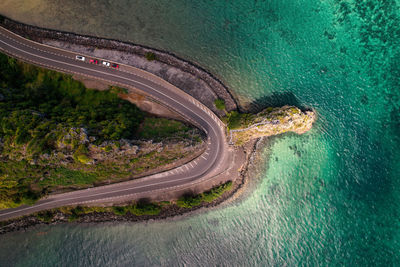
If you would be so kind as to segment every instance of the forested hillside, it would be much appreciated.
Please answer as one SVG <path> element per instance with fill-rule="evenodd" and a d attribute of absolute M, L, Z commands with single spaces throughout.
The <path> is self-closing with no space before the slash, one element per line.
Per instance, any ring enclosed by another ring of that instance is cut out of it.
<path fill-rule="evenodd" d="M 169 163 L 185 155 L 185 147 L 201 140 L 199 132 L 179 122 L 158 118 L 150 118 L 134 105 L 118 97 L 125 89 L 111 87 L 107 92 L 88 89 L 80 82 L 74 80 L 71 76 L 25 64 L 0 53 L 0 208 L 7 208 L 34 201 L 47 192 L 65 187 L 86 187 L 105 180 L 119 180 L 150 169 L 160 165 Z M 167 138 L 187 140 L 190 136 L 189 142 L 183 142 L 181 148 L 175 147 L 174 151 L 166 149 L 162 152 L 152 141 L 162 141 Z M 161 131 L 154 130 L 157 125 Z M 155 154 L 155 149 L 160 152 Z"/>

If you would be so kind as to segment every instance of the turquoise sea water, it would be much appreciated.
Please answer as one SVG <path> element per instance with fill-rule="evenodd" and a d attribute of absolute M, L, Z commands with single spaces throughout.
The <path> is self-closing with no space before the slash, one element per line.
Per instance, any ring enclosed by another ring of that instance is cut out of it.
<path fill-rule="evenodd" d="M 289 134 L 271 139 L 252 175 L 254 183 L 244 199 L 223 205 L 207 212 L 166 221 L 130 224 L 68 225 L 39 227 L 28 231 L 0 236 L 0 266 L 79 265 L 83 266 L 100 265 L 198 265 L 253 266 L 257 265 L 366 266 L 400 266 L 400 260 L 400 26 L 400 0 L 331 0 L 321 1 L 301 0 L 169 1 L 150 0 L 144 1 L 113 0 L 64 1 L 50 0 L 23 1 L 19 0 L 3 0 L 0 4 L 0 13 L 21 21 L 41 26 L 127 40 L 171 51 L 184 58 L 195 61 L 221 78 L 235 93 L 244 105 L 264 106 L 269 105 L 293 104 L 315 108 L 320 116 L 314 128 L 307 134 L 300 136 Z"/>

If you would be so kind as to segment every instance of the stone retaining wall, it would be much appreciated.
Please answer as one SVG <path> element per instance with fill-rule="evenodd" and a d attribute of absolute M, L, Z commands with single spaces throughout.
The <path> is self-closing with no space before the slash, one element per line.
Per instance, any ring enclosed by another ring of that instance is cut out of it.
<path fill-rule="evenodd" d="M 111 61 L 116 61 L 142 69 L 160 77 L 174 85 L 200 101 L 218 115 L 223 116 L 224 112 L 217 109 L 214 104 L 214 100 L 218 98 L 224 99 L 227 111 L 231 111 L 240 108 L 237 102 L 226 86 L 216 77 L 204 69 L 192 63 L 182 59 L 169 52 L 162 51 L 144 46 L 116 40 L 82 35 L 72 33 L 41 28 L 17 22 L 4 17 L 0 17 L 0 25 L 9 30 L 31 40 L 57 47 L 96 57 L 107 59 Z M 149 62 L 145 57 L 148 52 L 154 53 L 157 59 Z"/>

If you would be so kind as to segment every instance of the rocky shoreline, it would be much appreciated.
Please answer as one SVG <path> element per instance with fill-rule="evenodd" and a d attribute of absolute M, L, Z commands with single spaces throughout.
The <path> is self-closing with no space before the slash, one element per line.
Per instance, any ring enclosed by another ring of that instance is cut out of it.
<path fill-rule="evenodd" d="M 120 53 L 128 53 L 137 55 L 144 58 L 146 53 L 150 52 L 156 54 L 156 61 L 191 75 L 207 84 L 208 90 L 211 88 L 214 94 L 219 98 L 224 99 L 227 111 L 235 110 L 240 107 L 227 88 L 214 76 L 202 68 L 192 63 L 179 58 L 171 53 L 116 40 L 79 35 L 72 33 L 58 31 L 45 29 L 20 23 L 4 17 L 0 17 L 0 25 L 7 29 L 32 40 L 43 43 L 51 41 L 59 41 L 68 43 L 93 49 L 110 49 L 118 51 Z M 117 215 L 111 212 L 98 212 L 80 215 L 80 217 L 73 222 L 84 223 L 115 222 L 136 222 L 152 220 L 160 220 L 183 215 L 205 208 L 215 207 L 229 199 L 234 199 L 245 184 L 246 176 L 250 161 L 257 148 L 257 141 L 251 141 L 243 148 L 246 154 L 246 161 L 240 173 L 239 178 L 234 181 L 232 189 L 210 203 L 204 203 L 192 208 L 181 208 L 174 204 L 163 208 L 158 215 L 143 215 L 139 216 L 128 213 L 124 215 Z M 27 229 L 37 225 L 51 225 L 69 222 L 68 217 L 60 211 L 57 211 L 52 220 L 47 222 L 38 218 L 37 214 L 33 214 L 2 222 L 0 222 L 0 234 Z M 185 90 L 186 92 L 200 100 L 204 100 L 196 94 L 202 93 L 198 85 L 191 87 L 197 89 L 192 91 Z M 221 116 L 221 111 L 215 109 L 214 101 L 211 101 L 204 104 Z M 177 84 L 176 80 L 172 80 L 167 77 L 159 75 L 178 87 L 182 88 L 182 84 Z"/>
<path fill-rule="evenodd" d="M 134 55 L 136 59 L 141 59 L 141 65 L 135 67 L 141 68 L 154 74 L 166 80 L 202 102 L 217 114 L 221 116 L 225 115 L 225 111 L 217 110 L 213 101 L 217 98 L 224 99 L 226 111 L 243 110 L 225 85 L 216 77 L 204 69 L 190 62 L 184 60 L 171 53 L 154 49 L 148 47 L 110 39 L 81 35 L 72 33 L 41 28 L 17 22 L 0 15 L 0 26 L 31 40 L 60 47 L 71 45 L 70 50 L 87 52 L 89 55 L 96 56 L 95 51 L 104 50 L 102 55 L 107 56 L 107 51 L 112 50 L 123 56 L 117 59 L 126 59 L 127 55 Z M 160 220 L 188 214 L 201 209 L 214 207 L 228 200 L 235 199 L 246 185 L 246 178 L 250 164 L 258 149 L 259 138 L 250 142 L 243 147 L 246 159 L 240 173 L 239 177 L 233 181 L 232 189 L 210 203 L 203 203 L 192 208 L 181 208 L 174 204 L 163 208 L 158 215 L 143 215 L 139 216 L 128 213 L 124 215 L 116 215 L 110 212 L 98 212 L 80 215 L 80 217 L 73 222 L 84 223 L 115 222 L 138 222 L 152 220 Z M 52 220 L 48 222 L 41 220 L 34 214 L 6 221 L 0 223 L 0 234 L 27 229 L 37 225 L 52 225 L 69 222 L 68 217 L 61 212 L 57 212 Z M 147 62 L 144 56 L 149 52 L 155 54 L 156 60 Z M 156 73 L 152 70 L 162 68 Z M 159 64 L 155 68 L 150 64 Z M 183 83 L 186 78 L 189 82 Z M 168 72 L 172 69 L 172 75 Z M 133 61 L 124 61 L 130 63 Z"/>
<path fill-rule="evenodd" d="M 178 57 L 172 53 L 152 48 L 145 46 L 117 40 L 84 35 L 61 31 L 42 28 L 18 22 L 0 15 L 0 26 L 26 38 L 38 42 L 61 48 L 67 48 L 72 51 L 86 53 L 94 57 L 96 56 L 118 61 L 145 70 L 158 76 L 174 85 L 200 101 L 218 115 L 223 116 L 223 112 L 215 107 L 214 100 L 219 98 L 224 100 L 226 109 L 228 112 L 233 110 L 242 109 L 230 91 L 217 77 L 198 65 Z M 150 61 L 146 59 L 146 53 L 151 53 L 155 55 L 155 60 Z M 119 55 L 116 55 L 110 51 L 116 52 Z"/>
<path fill-rule="evenodd" d="M 250 164 L 253 160 L 255 155 L 260 149 L 259 144 L 262 139 L 257 139 L 246 144 L 244 148 L 246 155 L 246 159 L 245 164 L 241 170 L 239 178 L 234 181 L 232 185 L 232 189 L 222 194 L 220 197 L 209 203 L 204 202 L 201 204 L 192 208 L 183 208 L 179 207 L 175 204 L 164 207 L 158 215 L 135 215 L 128 213 L 124 215 L 117 215 L 111 212 L 95 212 L 93 213 L 80 215 L 79 218 L 73 221 L 75 223 L 89 223 L 124 222 L 141 222 L 153 220 L 163 220 L 192 213 L 201 209 L 203 209 L 215 207 L 226 201 L 235 199 L 246 186 L 247 176 Z M 70 222 L 67 215 L 60 211 L 57 211 L 51 221 L 44 221 L 38 218 L 37 213 L 5 221 L 0 222 L 0 235 L 16 231 L 24 231 L 39 225 L 54 225 Z"/>

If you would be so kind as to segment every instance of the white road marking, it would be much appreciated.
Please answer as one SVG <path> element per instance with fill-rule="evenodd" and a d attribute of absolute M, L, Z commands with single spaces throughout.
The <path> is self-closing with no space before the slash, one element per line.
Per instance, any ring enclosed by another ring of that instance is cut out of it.
<path fill-rule="evenodd" d="M 72 66 L 78 69 L 85 69 L 91 71 L 91 73 L 99 73 L 106 74 L 110 76 L 114 76 L 120 79 L 130 81 L 156 91 L 156 89 L 148 85 L 135 80 L 113 74 L 87 68 L 82 66 L 71 64 L 48 58 L 19 49 L 20 48 L 13 47 L 9 44 L 0 40 L 0 42 L 6 44 L 16 50 L 22 51 L 23 53 L 32 55 L 36 58 L 42 58 L 52 62 L 57 62 L 66 65 Z M 68 70 L 61 67 L 52 66 L 44 63 L 41 63 L 34 59 L 29 59 L 25 57 L 25 60 L 47 67 L 69 73 L 74 73 L 101 80 L 107 81 L 116 84 L 120 84 L 129 88 L 134 86 L 109 80 L 95 76 L 92 74 L 83 74 L 72 70 Z M 121 192 L 133 189 L 137 189 L 167 183 L 172 181 L 161 181 L 163 182 L 154 183 L 146 185 L 138 186 L 133 185 L 133 187 L 100 193 L 94 193 L 91 197 L 114 193 Z M 109 199 L 122 198 L 139 194 L 137 193 L 126 194 L 126 195 L 102 198 L 96 200 L 92 200 L 76 202 L 75 204 L 82 203 L 99 201 Z M 71 200 L 76 200 L 88 196 L 81 196 L 77 196 L 72 198 L 54 199 L 52 203 Z M 125 72 L 136 76 L 144 78 L 165 88 L 166 87 L 158 82 L 153 80 L 146 76 L 147 77 L 142 76 L 137 73 Z M 190 109 L 169 96 L 159 91 L 160 94 L 169 99 L 174 103 L 180 104 L 180 105 L 190 111 Z M 2 214 L 0 216 L 31 209 L 30 207 L 29 207 Z M 209 110 L 207 109 L 201 104 L 197 102 L 197 105 L 203 110 L 210 114 Z M 30 47 L 35 50 L 45 52 L 43 53 L 58 55 L 48 51 L 44 51 L 34 47 Z M 181 181 L 190 179 L 196 176 L 187 177 L 173 180 L 174 181 Z M 162 188 L 165 190 L 184 186 L 182 184 L 177 186 L 173 186 Z M 211 127 L 212 131 L 217 135 L 216 131 L 205 119 L 204 122 Z M 35 208 L 46 205 L 48 203 L 44 203 L 31 207 Z M 164 172 L 159 176 L 165 176 L 169 174 L 169 172 Z M 154 189 L 146 192 L 153 192 L 160 189 Z M 24 57 L 17 54 L 17 57 L 24 59 Z M 21 43 L 24 46 L 29 47 L 29 45 Z M 219 147 L 218 145 L 217 153 L 218 155 Z M 208 160 L 203 155 L 203 159 Z M 11 39 L 15 42 L 20 43 L 13 39 Z M 70 51 L 66 51 L 64 52 L 71 53 Z M 14 53 L 8 52 L 12 54 L 16 54 L 14 51 Z M 57 56 L 63 57 L 61 54 Z M 204 131 L 208 134 L 207 130 Z M 195 162 L 196 166 L 197 162 Z"/>
<path fill-rule="evenodd" d="M 207 158 L 206 158 L 202 155 L 201 157 L 205 160 L 207 160 Z"/>

